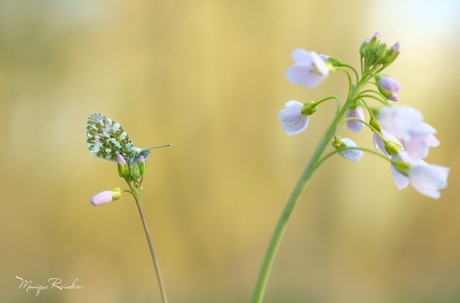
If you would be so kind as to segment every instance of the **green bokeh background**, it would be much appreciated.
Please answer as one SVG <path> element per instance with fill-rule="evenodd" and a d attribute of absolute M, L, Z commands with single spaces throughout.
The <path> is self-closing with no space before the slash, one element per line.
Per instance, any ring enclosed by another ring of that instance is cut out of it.
<path fill-rule="evenodd" d="M 173 147 L 152 151 L 142 199 L 163 272 L 170 303 L 213 302 L 249 302 L 267 244 L 281 210 L 334 111 L 334 103 L 324 105 L 312 118 L 307 132 L 288 138 L 276 116 L 287 100 L 310 101 L 330 95 L 346 96 L 346 76 L 336 72 L 313 91 L 290 84 L 283 74 L 291 64 L 290 51 L 300 47 L 340 58 L 345 62 L 358 67 L 358 49 L 362 41 L 379 30 L 387 43 L 401 42 L 401 56 L 387 71 L 402 84 L 401 103 L 419 108 L 438 131 L 441 146 L 432 150 L 426 161 L 451 167 L 449 186 L 438 200 L 430 199 L 409 188 L 400 192 L 394 185 L 388 164 L 369 154 L 356 164 L 335 156 L 319 169 L 295 210 L 270 278 L 264 303 L 334 302 L 460 302 L 460 219 L 458 86 L 460 67 L 460 4 L 456 1 L 336 1 L 158 0 L 154 1 L 64 0 L 5 0 L 0 2 L 0 125 L 3 133 L 0 154 L 1 183 L 0 238 L 0 302 L 161 302 L 142 226 L 133 199 L 126 195 L 114 203 L 94 208 L 88 201 L 97 192 L 123 185 L 114 163 L 91 157 L 86 147 L 85 130 L 88 115 L 98 111 L 121 123 L 136 145 L 142 147 L 173 142 Z M 77 278 L 82 290 L 25 292 L 15 275 L 45 286 L 49 278 L 56 277 L 69 285 Z M 365 131 L 356 135 L 342 128 L 338 134 L 352 138 L 360 145 L 372 148 L 371 132 Z"/>

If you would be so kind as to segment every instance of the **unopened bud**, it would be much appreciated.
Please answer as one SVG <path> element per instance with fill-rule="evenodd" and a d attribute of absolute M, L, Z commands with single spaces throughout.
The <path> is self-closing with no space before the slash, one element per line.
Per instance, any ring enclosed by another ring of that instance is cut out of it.
<path fill-rule="evenodd" d="M 140 155 L 138 163 L 139 169 L 139 171 L 140 175 L 144 175 L 145 171 L 146 173 L 147 168 L 147 164 L 145 159 L 142 155 L 141 157 Z"/>
<path fill-rule="evenodd" d="M 399 142 L 394 141 L 390 140 L 389 140 L 385 142 L 385 149 L 390 155 L 395 156 L 399 154 L 402 148 Z"/>
<path fill-rule="evenodd" d="M 120 177 L 125 178 L 129 173 L 129 167 L 127 163 L 121 154 L 118 154 L 117 157 L 117 166 L 118 172 Z"/>
<path fill-rule="evenodd" d="M 129 176 L 133 179 L 131 180 L 135 180 L 140 176 L 140 172 L 138 163 L 133 164 L 135 165 L 130 166 L 130 174 Z"/>
<path fill-rule="evenodd" d="M 380 44 L 380 33 L 378 32 L 376 32 L 372 38 L 371 38 L 367 47 L 366 48 L 365 56 L 369 58 L 370 57 L 374 54 L 375 54 Z"/>
<path fill-rule="evenodd" d="M 363 41 L 360 47 L 359 52 L 362 58 L 363 56 L 364 58 L 366 51 L 366 50 L 370 40 L 370 38 L 367 38 L 367 39 Z"/>
<path fill-rule="evenodd" d="M 114 201 L 120 198 L 122 193 L 121 189 L 119 188 L 114 188 L 114 189 L 101 192 L 92 197 L 91 202 L 94 206 L 98 206 L 104 204 Z"/>
<path fill-rule="evenodd" d="M 375 130 L 379 132 L 381 131 L 381 127 L 379 121 L 377 119 L 371 118 L 369 122 L 369 123 Z"/>
<path fill-rule="evenodd" d="M 387 53 L 384 61 L 383 64 L 388 65 L 395 61 L 398 56 L 399 56 L 400 50 L 400 44 L 401 43 L 397 42 L 389 49 Z"/>
<path fill-rule="evenodd" d="M 380 64 L 384 60 L 388 50 L 388 47 L 386 43 L 381 43 L 383 44 L 380 44 L 376 52 L 376 64 Z"/>

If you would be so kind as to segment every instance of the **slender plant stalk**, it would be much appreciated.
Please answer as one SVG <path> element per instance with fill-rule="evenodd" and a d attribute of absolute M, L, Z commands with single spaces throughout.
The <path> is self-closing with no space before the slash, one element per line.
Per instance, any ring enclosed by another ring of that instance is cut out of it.
<path fill-rule="evenodd" d="M 346 103 L 334 118 L 331 124 L 326 131 L 320 141 L 296 185 L 283 210 L 273 233 L 265 256 L 262 265 L 256 284 L 251 303 L 261 303 L 264 295 L 270 272 L 274 262 L 275 257 L 288 224 L 291 215 L 302 193 L 303 193 L 319 163 L 319 161 L 325 149 L 335 132 L 340 121 L 348 109 L 347 104 L 355 95 L 359 90 L 363 82 L 362 79 L 352 91 Z"/>
<path fill-rule="evenodd" d="M 150 234 L 146 219 L 144 215 L 142 207 L 137 195 L 133 194 L 134 197 L 139 210 L 140 215 L 143 225 L 146 236 L 149 246 L 156 273 L 157 278 L 160 290 L 162 301 L 164 303 L 168 303 L 166 292 L 159 264 L 154 248 L 152 240 Z"/>

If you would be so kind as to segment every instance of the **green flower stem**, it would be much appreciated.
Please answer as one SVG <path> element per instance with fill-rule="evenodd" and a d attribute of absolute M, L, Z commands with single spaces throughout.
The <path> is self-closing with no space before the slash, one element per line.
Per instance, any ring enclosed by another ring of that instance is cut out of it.
<path fill-rule="evenodd" d="M 251 303 L 261 303 L 264 295 L 270 272 L 274 262 L 275 257 L 288 224 L 291 215 L 301 195 L 307 186 L 313 174 L 321 162 L 321 157 L 325 149 L 339 126 L 340 121 L 346 113 L 361 89 L 371 78 L 372 74 L 367 74 L 360 79 L 355 86 L 351 85 L 352 88 L 344 105 L 337 114 L 319 142 L 307 165 L 290 196 L 283 210 L 273 233 L 265 256 L 259 274 L 254 291 Z"/>
<path fill-rule="evenodd" d="M 149 246 L 156 273 L 157 278 L 160 290 L 162 301 L 164 303 L 168 303 L 167 297 L 166 295 L 166 291 L 159 264 L 154 248 L 153 244 L 147 223 L 140 201 L 137 195 L 135 195 L 132 191 L 128 191 L 126 192 L 130 192 L 133 196 L 136 202 L 140 215 L 143 225 L 146 236 Z"/>
<path fill-rule="evenodd" d="M 345 114 L 349 107 L 344 106 L 336 116 L 329 127 L 324 134 L 314 152 L 310 160 L 297 183 L 282 212 L 274 231 L 261 268 L 252 299 L 251 303 L 262 303 L 263 298 L 271 269 L 283 236 L 288 224 L 289 219 L 301 195 L 304 191 L 318 165 L 321 156 L 335 132 L 340 120 Z"/>
<path fill-rule="evenodd" d="M 329 158 L 335 154 L 346 150 L 360 150 L 364 152 L 367 152 L 374 155 L 378 156 L 387 161 L 390 163 L 390 164 L 395 162 L 381 153 L 376 152 L 376 151 L 365 148 L 359 147 L 346 147 L 344 148 L 340 148 L 333 151 L 328 154 L 321 159 L 318 163 L 317 167 L 318 167 L 322 164 Z"/>

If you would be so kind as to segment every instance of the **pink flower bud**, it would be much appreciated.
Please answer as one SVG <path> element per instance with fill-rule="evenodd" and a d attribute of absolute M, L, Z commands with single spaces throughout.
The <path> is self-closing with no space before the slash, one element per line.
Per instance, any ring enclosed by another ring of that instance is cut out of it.
<path fill-rule="evenodd" d="M 124 178 L 129 175 L 129 166 L 126 162 L 124 158 L 121 154 L 118 154 L 117 157 L 117 166 L 118 172 L 120 177 Z"/>
<path fill-rule="evenodd" d="M 401 88 L 400 84 L 394 79 L 388 76 L 382 76 L 378 81 L 378 85 L 382 88 L 393 93 L 397 93 Z"/>
<path fill-rule="evenodd" d="M 120 188 L 114 188 L 114 189 L 101 192 L 92 197 L 91 202 L 94 206 L 97 206 L 111 202 L 115 200 L 119 199 L 122 193 Z"/>

